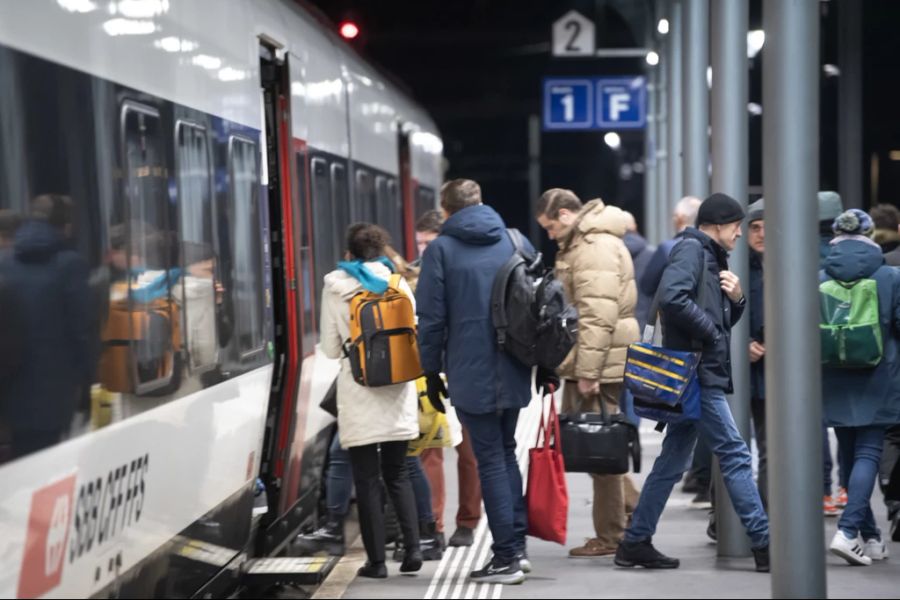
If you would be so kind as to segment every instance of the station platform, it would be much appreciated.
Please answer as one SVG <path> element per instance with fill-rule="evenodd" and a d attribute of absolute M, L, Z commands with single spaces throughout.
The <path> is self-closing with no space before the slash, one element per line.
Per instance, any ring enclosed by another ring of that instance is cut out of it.
<path fill-rule="evenodd" d="M 357 541 L 313 597 L 355 599 L 373 598 L 478 599 L 635 597 L 640 598 L 756 598 L 771 596 L 771 576 L 754 572 L 753 558 L 737 559 L 716 558 L 716 545 L 706 535 L 708 510 L 691 507 L 692 496 L 680 492 L 680 484 L 676 486 L 661 520 L 654 544 L 664 553 L 681 559 L 681 568 L 674 570 L 658 571 L 616 568 L 611 557 L 588 559 L 569 559 L 568 550 L 592 536 L 591 506 L 593 495 L 591 479 L 585 474 L 568 474 L 569 506 L 568 542 L 566 547 L 528 537 L 528 551 L 534 569 L 523 585 L 477 584 L 468 580 L 468 572 L 481 566 L 490 558 L 491 539 L 484 516 L 476 531 L 476 543 L 470 548 L 449 548 L 441 561 L 427 562 L 417 575 L 399 575 L 399 563 L 389 562 L 389 577 L 385 580 L 367 580 L 355 577 L 356 571 L 365 561 L 361 540 Z M 900 544 L 888 542 L 891 558 L 868 567 L 854 567 L 821 549 L 826 557 L 828 596 L 832 598 L 900 598 Z M 522 414 L 517 432 L 519 459 L 524 471 L 527 461 L 527 449 L 534 444 L 541 403 L 536 399 Z M 645 423 L 641 430 L 644 470 L 633 477 L 638 486 L 644 481 L 660 451 L 663 436 Z M 447 536 L 453 532 L 457 498 L 455 458 L 451 449 L 445 456 L 447 495 L 446 520 Z M 885 536 L 888 529 L 880 494 L 876 488 L 872 506 Z M 826 545 L 835 533 L 837 518 L 823 518 Z"/>

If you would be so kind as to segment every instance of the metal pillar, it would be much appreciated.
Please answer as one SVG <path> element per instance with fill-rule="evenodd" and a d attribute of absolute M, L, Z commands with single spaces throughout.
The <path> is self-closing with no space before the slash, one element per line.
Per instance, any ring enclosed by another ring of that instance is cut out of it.
<path fill-rule="evenodd" d="M 683 30 L 683 70 L 682 77 L 683 85 L 682 94 L 684 99 L 683 112 L 683 170 L 684 174 L 683 185 L 685 194 L 693 195 L 703 199 L 709 195 L 709 140 L 708 136 L 709 118 L 709 94 L 706 75 L 709 62 L 709 0 L 682 0 L 684 25 Z"/>
<path fill-rule="evenodd" d="M 658 123 L 655 109 L 658 94 L 657 85 L 657 77 L 658 67 L 650 67 L 647 73 L 647 123 L 644 135 L 645 147 L 645 168 L 643 176 L 644 182 L 644 234 L 652 243 L 656 243 L 659 235 L 655 216 L 660 209 L 660 204 L 655 183 L 657 174 L 657 163 L 656 156 Z"/>
<path fill-rule="evenodd" d="M 541 241 L 538 223 L 534 217 L 536 212 L 538 200 L 541 194 L 541 152 L 540 148 L 541 142 L 541 117 L 533 114 L 528 117 L 528 144 L 529 160 L 528 173 L 529 195 L 529 213 L 528 217 L 529 227 L 529 238 L 536 249 L 539 247 Z"/>
<path fill-rule="evenodd" d="M 764 0 L 763 11 L 766 46 L 763 52 L 763 180 L 766 203 L 766 233 L 765 272 L 767 423 L 769 456 L 782 458 L 769 463 L 772 596 L 778 598 L 825 597 L 826 587 L 821 501 L 823 484 L 821 426 L 821 378 L 818 324 L 818 271 L 817 198 L 819 155 L 819 0 Z"/>
<path fill-rule="evenodd" d="M 749 22 L 749 0 L 711 0 L 711 53 L 713 76 L 711 103 L 712 188 L 736 198 L 746 209 L 748 198 L 748 169 L 749 151 L 747 106 L 749 78 L 746 51 L 746 40 Z M 743 438 L 749 442 L 751 435 L 750 423 L 749 314 L 745 314 L 732 331 L 731 350 L 734 392 L 729 398 L 729 404 L 736 424 Z M 716 513 L 718 552 L 720 556 L 743 557 L 750 555 L 750 543 L 745 531 L 728 497 L 720 471 L 716 468 Z M 732 254 L 729 264 L 731 270 L 740 278 L 745 294 L 749 292 L 749 260 L 747 244 L 741 241 Z"/>
<path fill-rule="evenodd" d="M 838 111 L 838 157 L 839 191 L 846 208 L 863 208 L 863 169 L 864 161 L 862 137 L 863 133 L 862 30 L 862 15 L 863 3 L 858 0 L 842 0 L 838 5 L 839 54 Z"/>
<path fill-rule="evenodd" d="M 684 194 L 683 183 L 682 128 L 683 121 L 682 114 L 682 48 L 683 44 L 682 9 L 680 0 L 669 0 L 668 5 L 669 32 L 666 39 L 666 51 L 665 55 L 668 87 L 667 94 L 668 138 L 667 152 L 668 162 L 668 176 L 667 219 L 671 218 L 676 204 Z M 675 234 L 671 220 L 667 220 L 666 231 L 670 234 L 663 237 L 668 238 Z"/>
<path fill-rule="evenodd" d="M 658 238 L 651 243 L 658 244 L 669 237 L 670 222 L 669 209 L 670 204 L 668 187 L 669 181 L 668 136 L 668 122 L 667 105 L 668 85 L 666 67 L 663 63 L 657 67 L 657 91 L 655 112 L 657 116 L 656 186 L 657 190 L 657 209 L 655 217 Z M 664 48 L 660 47 L 660 54 Z"/>

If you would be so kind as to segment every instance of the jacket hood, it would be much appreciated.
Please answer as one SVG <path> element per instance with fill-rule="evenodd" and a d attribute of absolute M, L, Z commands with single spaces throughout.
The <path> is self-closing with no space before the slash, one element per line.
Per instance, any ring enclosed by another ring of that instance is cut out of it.
<path fill-rule="evenodd" d="M 645 238 L 636 232 L 626 232 L 624 236 L 623 240 L 633 260 L 647 248 L 648 244 Z"/>
<path fill-rule="evenodd" d="M 596 199 L 587 203 L 580 213 L 575 225 L 581 233 L 608 233 L 620 238 L 624 238 L 626 231 L 626 219 L 623 211 L 617 207 L 605 205 L 602 200 Z"/>
<path fill-rule="evenodd" d="M 493 245 L 502 239 L 505 231 L 505 225 L 499 214 L 491 207 L 482 204 L 464 208 L 447 219 L 441 229 L 441 235 L 448 235 L 468 244 L 479 245 Z"/>
<path fill-rule="evenodd" d="M 626 221 L 623 211 L 617 207 L 607 206 L 598 198 L 585 204 L 575 221 L 563 235 L 557 240 L 561 249 L 565 249 L 571 244 L 576 232 L 583 236 L 590 234 L 610 234 L 622 239 L 626 232 Z"/>
<path fill-rule="evenodd" d="M 832 245 L 831 251 L 824 264 L 825 271 L 829 276 L 838 281 L 849 282 L 871 277 L 884 263 L 884 258 L 879 248 L 872 244 L 855 240 L 845 240 Z"/>
<path fill-rule="evenodd" d="M 713 254 L 721 269 L 728 269 L 728 264 L 727 262 L 729 254 L 722 246 L 705 233 L 694 227 L 688 227 L 676 237 L 678 237 L 698 240 L 704 247 Z"/>
<path fill-rule="evenodd" d="M 14 253 L 17 259 L 23 262 L 42 262 L 46 261 L 65 248 L 65 242 L 60 233 L 49 223 L 35 220 L 29 220 L 20 227 L 15 236 Z"/>
<path fill-rule="evenodd" d="M 348 300 L 364 289 L 360 282 L 357 279 L 341 269 L 337 269 L 325 275 L 324 282 L 324 287 L 326 291 L 330 291 L 344 300 Z M 389 268 L 380 262 L 375 261 L 365 263 L 366 267 L 376 276 L 385 280 L 389 280 L 392 273 Z"/>

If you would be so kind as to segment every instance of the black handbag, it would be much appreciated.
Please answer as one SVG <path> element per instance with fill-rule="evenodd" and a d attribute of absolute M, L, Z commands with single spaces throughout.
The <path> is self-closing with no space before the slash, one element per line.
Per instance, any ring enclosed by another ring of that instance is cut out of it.
<path fill-rule="evenodd" d="M 601 413 L 560 413 L 559 418 L 562 450 L 566 471 L 599 474 L 619 475 L 629 472 L 629 456 L 636 474 L 641 470 L 641 450 L 638 430 L 623 413 L 609 414 L 602 399 L 599 403 L 601 408 Z"/>

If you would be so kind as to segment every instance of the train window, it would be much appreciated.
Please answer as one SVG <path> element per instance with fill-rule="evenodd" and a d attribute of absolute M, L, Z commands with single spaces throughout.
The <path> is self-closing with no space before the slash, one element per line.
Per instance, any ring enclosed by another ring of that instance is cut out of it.
<path fill-rule="evenodd" d="M 416 217 L 417 219 L 429 211 L 435 209 L 435 202 L 436 198 L 434 190 L 427 187 L 419 186 L 416 195 Z"/>
<path fill-rule="evenodd" d="M 235 335 L 242 358 L 246 358 L 264 349 L 265 301 L 263 284 L 262 225 L 260 210 L 257 148 L 255 143 L 232 136 L 229 145 L 229 165 L 231 178 L 230 201 L 232 216 L 233 261 L 231 282 L 235 308 Z"/>
<path fill-rule="evenodd" d="M 376 205 L 376 194 L 375 185 L 371 173 L 364 169 L 357 169 L 356 173 L 355 206 L 353 221 L 359 221 L 373 223 L 377 221 Z"/>
<path fill-rule="evenodd" d="M 126 102 L 122 114 L 125 169 L 125 186 L 128 220 L 124 224 L 125 235 L 112 243 L 112 252 L 124 252 L 127 268 L 123 281 L 111 284 L 109 320 L 106 331 L 108 355 L 104 357 L 108 376 L 118 380 L 107 386 L 113 390 L 143 394 L 163 388 L 171 382 L 181 342 L 177 320 L 177 307 L 172 293 L 177 277 L 177 250 L 172 233 L 174 229 L 168 193 L 168 176 L 164 157 L 160 116 L 157 110 Z M 121 363 L 131 362 L 128 368 Z"/>
<path fill-rule="evenodd" d="M 304 355 L 313 352 L 316 341 L 315 312 L 314 292 L 315 288 L 312 243 L 310 236 L 312 223 L 310 212 L 310 205 L 307 201 L 307 176 L 305 154 L 299 151 L 295 156 L 296 180 L 295 186 L 297 213 L 300 215 L 298 229 L 294 238 L 299 242 L 299 262 L 302 291 L 301 304 L 302 319 L 301 328 L 301 347 Z"/>
<path fill-rule="evenodd" d="M 339 254 L 343 249 L 344 235 L 351 222 L 351 216 L 349 213 L 349 194 L 346 168 L 343 164 L 332 163 L 331 168 L 331 177 L 332 209 L 335 215 L 334 222 L 335 227 L 334 234 L 334 240 L 336 241 Z"/>
<path fill-rule="evenodd" d="M 404 248 L 402 203 L 398 193 L 398 187 L 395 179 L 379 175 L 376 179 L 378 221 L 390 234 L 394 248 L 400 249 Z"/>
<path fill-rule="evenodd" d="M 324 276 L 335 268 L 339 256 L 340 238 L 334 238 L 334 232 L 338 226 L 335 222 L 334 212 L 331 206 L 331 192 L 330 173 L 326 159 L 316 157 L 311 161 L 313 218 L 317 233 L 314 237 L 315 283 L 316 298 L 321 299 Z"/>
<path fill-rule="evenodd" d="M 213 222 L 215 206 L 212 200 L 210 158 L 206 129 L 180 121 L 177 127 L 177 175 L 181 222 L 183 271 L 181 297 L 185 341 L 191 369 L 196 370 L 212 368 L 217 362 L 218 342 L 217 338 L 216 299 L 217 259 L 214 250 L 215 246 Z"/>

